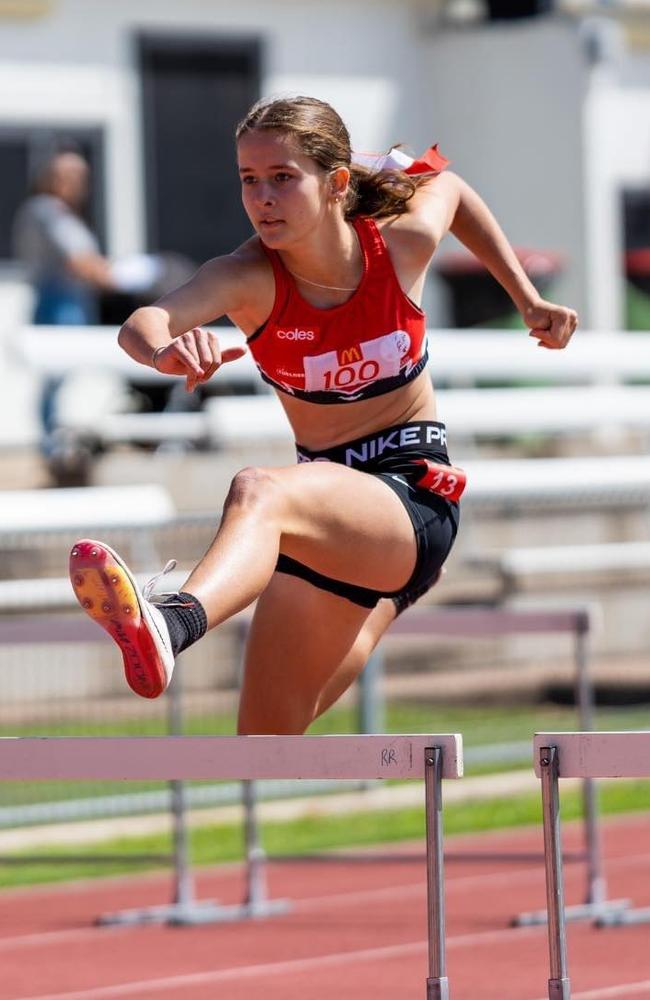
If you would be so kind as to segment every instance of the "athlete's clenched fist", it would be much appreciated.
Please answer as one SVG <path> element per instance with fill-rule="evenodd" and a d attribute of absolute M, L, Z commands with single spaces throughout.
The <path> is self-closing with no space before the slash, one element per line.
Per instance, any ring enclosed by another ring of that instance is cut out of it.
<path fill-rule="evenodd" d="M 530 336 L 538 340 L 538 346 L 549 349 L 562 349 L 566 347 L 577 326 L 578 320 L 577 313 L 572 309 L 541 300 L 534 305 L 528 308 L 523 313 L 523 318 L 530 331 Z"/>

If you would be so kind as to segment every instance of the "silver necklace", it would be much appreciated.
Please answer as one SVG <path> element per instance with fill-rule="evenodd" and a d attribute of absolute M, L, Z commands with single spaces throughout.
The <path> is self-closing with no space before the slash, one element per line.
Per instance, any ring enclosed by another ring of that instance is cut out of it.
<path fill-rule="evenodd" d="M 321 288 L 331 290 L 337 290 L 349 292 L 356 291 L 358 286 L 352 287 L 331 286 L 312 281 L 286 268 L 287 272 L 295 278 L 308 284 Z"/>

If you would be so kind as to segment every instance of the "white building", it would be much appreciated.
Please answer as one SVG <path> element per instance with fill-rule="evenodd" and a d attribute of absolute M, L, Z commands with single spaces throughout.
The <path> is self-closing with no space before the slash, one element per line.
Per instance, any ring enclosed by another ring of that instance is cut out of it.
<path fill-rule="evenodd" d="M 586 328 L 623 325 L 622 187 L 650 188 L 650 19 L 646 4 L 589 4 L 568 0 L 553 15 L 506 23 L 476 23 L 451 17 L 477 6 L 451 0 L 444 14 L 442 0 L 252 0 L 240 5 L 217 0 L 0 0 L 0 255 L 8 261 L 8 222 L 33 164 L 51 142 L 68 135 L 79 140 L 95 161 L 95 215 L 109 255 L 120 256 L 143 250 L 180 250 L 202 258 L 225 250 L 248 229 L 239 205 L 231 139 L 233 122 L 258 95 L 303 92 L 330 100 L 347 121 L 357 148 L 381 150 L 400 140 L 417 152 L 437 140 L 457 170 L 485 196 L 515 244 L 561 252 L 567 263 L 553 294 L 579 308 Z M 435 288 L 428 298 L 432 324 L 448 320 Z M 609 10 L 610 18 L 584 18 L 592 10 Z M 9 284 L 4 283 L 5 319 L 10 312 Z"/>

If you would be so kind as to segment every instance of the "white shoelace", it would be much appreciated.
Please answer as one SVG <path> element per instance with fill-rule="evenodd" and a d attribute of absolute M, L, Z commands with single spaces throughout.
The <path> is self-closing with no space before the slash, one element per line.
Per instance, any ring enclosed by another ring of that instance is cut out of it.
<path fill-rule="evenodd" d="M 171 601 L 163 601 L 162 598 L 179 597 L 178 591 L 172 592 L 164 592 L 154 593 L 158 581 L 165 575 L 170 572 L 176 567 L 177 563 L 175 559 L 170 559 L 165 565 L 163 569 L 146 582 L 143 588 L 143 596 L 147 602 L 156 606 L 164 603 L 168 607 L 188 607 L 188 602 L 179 601 L 175 602 Z"/>

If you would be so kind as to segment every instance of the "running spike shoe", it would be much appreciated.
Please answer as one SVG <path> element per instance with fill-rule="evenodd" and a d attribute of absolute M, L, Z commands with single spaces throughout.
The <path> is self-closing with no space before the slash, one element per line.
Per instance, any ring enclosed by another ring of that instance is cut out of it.
<path fill-rule="evenodd" d="M 168 629 L 164 617 L 151 601 L 155 584 L 161 576 L 176 565 L 173 560 L 141 589 L 121 557 L 105 543 L 89 539 L 81 539 L 72 547 L 69 565 L 71 583 L 80 604 L 87 614 L 108 632 L 121 650 L 127 683 L 136 694 L 146 698 L 157 698 L 170 683 L 174 666 L 174 658 Z"/>

